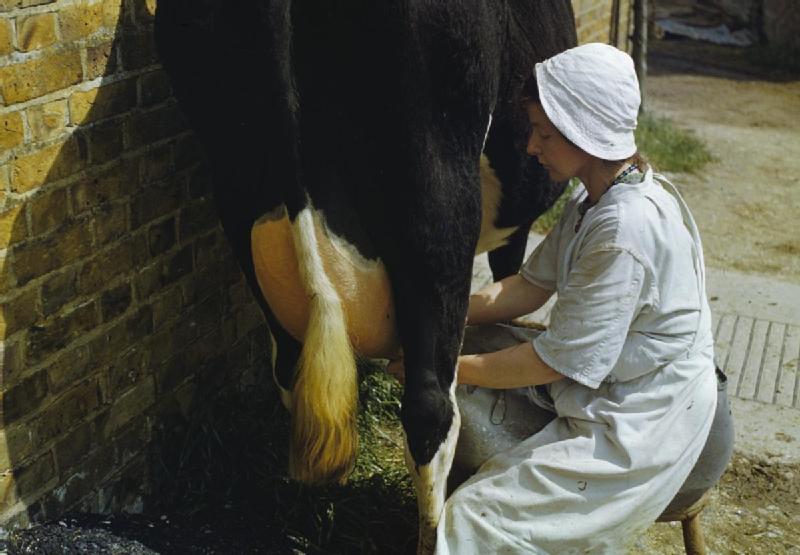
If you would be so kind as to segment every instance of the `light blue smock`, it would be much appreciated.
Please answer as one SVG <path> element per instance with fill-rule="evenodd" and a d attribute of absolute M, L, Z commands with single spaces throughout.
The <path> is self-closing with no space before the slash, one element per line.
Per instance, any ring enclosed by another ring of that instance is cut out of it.
<path fill-rule="evenodd" d="M 586 214 L 577 233 L 578 206 L 587 193 L 581 186 L 566 208 L 559 223 L 532 254 L 520 272 L 525 279 L 558 293 L 548 329 L 533 339 L 534 349 L 547 364 L 568 378 L 547 386 L 549 396 L 535 395 L 538 404 L 550 407 L 558 416 L 537 433 L 488 459 L 446 502 L 437 532 L 437 553 L 459 555 L 505 553 L 624 553 L 630 542 L 646 530 L 674 498 L 702 451 L 714 416 L 717 400 L 710 313 L 705 294 L 702 248 L 694 221 L 674 187 L 647 171 L 640 183 L 622 183 L 610 188 Z"/>

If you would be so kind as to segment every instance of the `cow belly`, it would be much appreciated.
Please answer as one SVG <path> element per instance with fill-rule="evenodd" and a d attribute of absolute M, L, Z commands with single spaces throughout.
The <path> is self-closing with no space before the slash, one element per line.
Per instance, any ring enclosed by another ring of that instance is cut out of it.
<path fill-rule="evenodd" d="M 394 308 L 389 279 L 382 262 L 366 260 L 349 244 L 329 232 L 315 213 L 315 233 L 318 251 L 326 274 L 340 298 L 352 347 L 361 355 L 376 358 L 395 358 L 399 349 L 395 324 Z M 282 210 L 276 215 L 264 217 L 257 221 L 251 230 L 252 254 L 256 275 L 263 296 L 281 325 L 295 338 L 302 342 L 305 335 L 309 319 L 309 293 L 303 283 L 310 282 L 302 276 L 298 262 L 292 224 Z"/>

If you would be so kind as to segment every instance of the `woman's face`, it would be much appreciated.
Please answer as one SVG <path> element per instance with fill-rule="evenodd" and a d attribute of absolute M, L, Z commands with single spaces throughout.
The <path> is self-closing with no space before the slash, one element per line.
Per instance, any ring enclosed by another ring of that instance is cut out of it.
<path fill-rule="evenodd" d="M 536 102 L 528 102 L 525 106 L 529 120 L 532 126 L 532 131 L 528 141 L 526 150 L 529 155 L 536 156 L 539 162 L 548 170 L 550 178 L 556 181 L 564 181 L 578 175 L 590 160 L 591 156 L 568 142 L 548 118 L 540 104 Z"/>

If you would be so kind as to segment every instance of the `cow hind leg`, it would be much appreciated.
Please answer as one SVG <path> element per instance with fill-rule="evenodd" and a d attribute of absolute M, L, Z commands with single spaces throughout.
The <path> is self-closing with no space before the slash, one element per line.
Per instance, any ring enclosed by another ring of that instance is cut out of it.
<path fill-rule="evenodd" d="M 431 553 L 435 550 L 436 538 L 436 530 L 446 495 L 446 483 L 451 469 L 460 427 L 460 415 L 456 404 L 455 391 L 455 379 L 444 403 L 432 403 L 439 406 L 435 411 L 449 415 L 450 421 L 445 437 L 429 462 L 421 465 L 416 462 L 406 441 L 405 461 L 410 473 L 417 495 L 419 523 L 418 553 L 423 554 Z"/>
<path fill-rule="evenodd" d="M 282 403 L 287 410 L 291 411 L 292 403 L 292 391 L 295 372 L 301 349 L 301 345 L 282 328 L 267 305 L 262 302 L 262 310 L 265 314 L 268 322 L 267 341 L 270 347 L 271 366 L 273 379 Z M 257 297 L 261 294 L 257 287 L 253 292 Z"/>
<path fill-rule="evenodd" d="M 394 292 L 398 329 L 402 344 L 405 370 L 405 386 L 401 410 L 401 419 L 406 435 L 406 459 L 417 494 L 420 524 L 419 553 L 430 553 L 435 545 L 435 532 L 446 496 L 446 483 L 453 459 L 460 421 L 455 395 L 457 357 L 460 349 L 468 301 L 473 256 L 480 225 L 480 204 L 476 154 L 472 163 L 468 157 L 438 166 L 437 176 L 444 179 L 432 186 L 447 194 L 422 195 L 427 210 L 410 213 L 395 212 L 405 223 L 396 225 L 402 236 L 395 251 L 386 260 Z"/>

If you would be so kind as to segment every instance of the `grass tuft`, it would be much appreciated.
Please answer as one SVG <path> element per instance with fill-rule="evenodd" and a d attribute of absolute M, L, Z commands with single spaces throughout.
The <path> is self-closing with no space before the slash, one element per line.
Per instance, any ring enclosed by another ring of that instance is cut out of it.
<path fill-rule="evenodd" d="M 691 132 L 675 127 L 671 120 L 665 117 L 658 117 L 647 113 L 640 116 L 636 133 L 636 140 L 640 151 L 648 158 L 655 169 L 659 171 L 696 173 L 713 159 L 704 142 L 698 138 Z"/>

